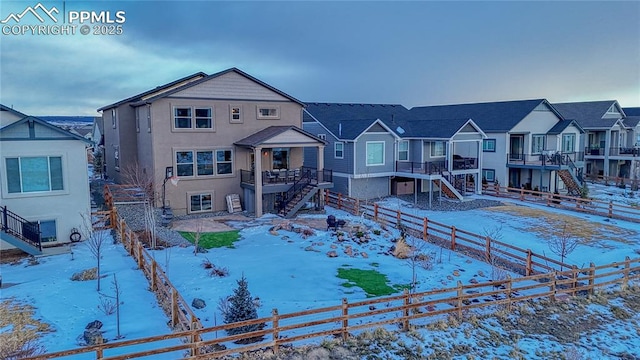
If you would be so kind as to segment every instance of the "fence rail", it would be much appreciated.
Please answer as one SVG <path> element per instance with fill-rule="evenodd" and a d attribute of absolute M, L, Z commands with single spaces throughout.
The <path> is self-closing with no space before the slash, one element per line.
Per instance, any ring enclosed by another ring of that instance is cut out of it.
<path fill-rule="evenodd" d="M 516 199 L 524 202 L 528 202 L 585 213 L 634 222 L 640 222 L 640 207 L 627 206 L 605 201 L 595 199 L 583 198 L 523 189 L 499 186 L 492 184 L 484 184 L 482 188 L 483 194 L 492 196 Z"/>

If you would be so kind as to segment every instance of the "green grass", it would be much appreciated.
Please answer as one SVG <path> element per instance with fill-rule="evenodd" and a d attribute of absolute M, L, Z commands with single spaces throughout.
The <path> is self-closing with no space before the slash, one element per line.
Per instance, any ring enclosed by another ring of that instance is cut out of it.
<path fill-rule="evenodd" d="M 219 248 L 223 247 L 234 248 L 233 243 L 238 240 L 240 237 L 238 229 L 231 231 L 224 232 L 204 233 L 200 233 L 199 246 L 206 249 Z M 180 232 L 181 235 L 187 240 L 192 243 L 196 242 L 195 241 L 195 233 L 189 232 Z"/>
<path fill-rule="evenodd" d="M 383 274 L 375 270 L 349 269 L 343 268 L 339 268 L 337 277 L 348 281 L 341 285 L 348 288 L 353 287 L 359 287 L 365 291 L 368 296 L 381 296 L 390 295 L 399 291 L 388 285 L 388 278 Z"/>

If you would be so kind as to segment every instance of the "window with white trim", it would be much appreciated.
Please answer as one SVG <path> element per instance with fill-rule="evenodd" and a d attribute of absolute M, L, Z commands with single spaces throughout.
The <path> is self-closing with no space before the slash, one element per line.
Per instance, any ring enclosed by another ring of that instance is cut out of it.
<path fill-rule="evenodd" d="M 174 107 L 173 116 L 173 128 L 177 130 L 202 129 L 213 129 L 214 127 L 213 111 L 211 107 Z"/>
<path fill-rule="evenodd" d="M 326 134 L 317 134 L 317 137 L 322 140 L 326 140 Z"/>
<path fill-rule="evenodd" d="M 229 149 L 220 149 L 218 150 L 184 150 L 176 151 L 175 155 L 177 176 L 184 177 L 206 177 L 211 176 L 233 174 L 233 152 Z"/>
<path fill-rule="evenodd" d="M 369 142 L 366 142 L 366 166 L 377 166 L 385 164 L 384 158 L 385 148 L 385 142 L 381 141 L 373 141 Z"/>
<path fill-rule="evenodd" d="M 230 123 L 243 123 L 242 113 L 242 109 L 241 106 L 237 105 L 230 105 L 230 120 L 229 118 Z"/>
<path fill-rule="evenodd" d="M 62 163 L 62 158 L 59 156 L 43 156 L 39 157 L 9 157 L 5 159 L 8 193 L 14 193 L 52 192 L 64 190 Z"/>
<path fill-rule="evenodd" d="M 342 142 L 335 142 L 334 145 L 334 158 L 339 159 L 343 159 L 344 157 L 344 143 Z"/>
<path fill-rule="evenodd" d="M 482 172 L 482 178 L 488 182 L 494 182 L 495 180 L 495 170 L 493 169 L 483 169 Z"/>
<path fill-rule="evenodd" d="M 446 156 L 446 143 L 443 141 L 434 141 L 436 142 L 431 142 L 430 150 L 430 156 L 433 157 L 442 157 Z"/>
<path fill-rule="evenodd" d="M 531 153 L 534 154 L 541 154 L 543 150 L 544 152 L 545 146 L 545 135 L 532 135 L 532 144 Z"/>
<path fill-rule="evenodd" d="M 409 159 L 409 141 L 407 140 L 403 140 L 398 143 L 398 160 L 401 161 L 408 161 Z"/>
<path fill-rule="evenodd" d="M 189 194 L 189 213 L 195 213 L 208 212 L 212 211 L 212 205 L 213 193 L 201 193 L 199 194 Z"/>
<path fill-rule="evenodd" d="M 483 142 L 483 152 L 495 152 L 496 150 L 496 139 L 484 139 Z"/>
<path fill-rule="evenodd" d="M 280 117 L 280 110 L 278 106 L 257 106 L 257 118 L 260 119 L 279 119 Z"/>
<path fill-rule="evenodd" d="M 575 143 L 576 135 L 574 134 L 565 134 L 563 135 L 562 148 L 562 152 L 566 153 L 570 153 L 575 151 Z"/>

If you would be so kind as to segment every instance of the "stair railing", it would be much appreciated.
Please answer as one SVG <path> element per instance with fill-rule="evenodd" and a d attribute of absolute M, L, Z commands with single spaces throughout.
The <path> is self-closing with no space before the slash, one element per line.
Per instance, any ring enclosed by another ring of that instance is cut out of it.
<path fill-rule="evenodd" d="M 303 168 L 301 172 L 300 178 L 296 180 L 293 184 L 287 191 L 282 201 L 281 208 L 282 211 L 286 211 L 287 206 L 296 196 L 302 192 L 305 187 L 311 183 L 311 170 Z"/>
<path fill-rule="evenodd" d="M 40 228 L 40 224 L 37 222 L 31 222 L 8 210 L 6 205 L 5 207 L 0 207 L 1 214 L 0 218 L 2 222 L 1 227 L 2 231 L 8 234 L 12 235 L 29 244 L 36 247 L 41 251 L 42 249 Z"/>

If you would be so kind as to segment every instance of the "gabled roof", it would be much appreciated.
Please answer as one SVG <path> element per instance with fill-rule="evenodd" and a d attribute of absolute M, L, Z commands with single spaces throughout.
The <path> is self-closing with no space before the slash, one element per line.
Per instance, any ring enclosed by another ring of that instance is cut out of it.
<path fill-rule="evenodd" d="M 558 103 L 553 105 L 562 115 L 566 119 L 574 119 L 584 128 L 610 128 L 615 125 L 618 119 L 616 118 L 603 118 L 612 105 L 617 104 L 617 100 L 607 100 L 605 101 L 577 102 L 569 103 Z"/>
<path fill-rule="evenodd" d="M 624 120 L 623 122 L 626 127 L 630 127 L 630 128 L 638 126 L 640 123 L 640 116 L 627 116 Z"/>
<path fill-rule="evenodd" d="M 624 107 L 622 109 L 627 116 L 640 116 L 640 107 Z"/>
<path fill-rule="evenodd" d="M 21 118 L 26 117 L 27 115 L 20 112 L 4 105 L 0 104 L 0 111 L 7 111 Z"/>
<path fill-rule="evenodd" d="M 257 132 L 238 141 L 233 144 L 239 146 L 246 147 L 250 147 L 250 148 L 259 146 L 278 135 L 291 130 L 295 131 L 308 137 L 312 140 L 321 143 L 328 143 L 323 140 L 318 138 L 314 135 L 299 128 L 295 126 L 289 125 L 291 126 L 271 126 Z"/>
<path fill-rule="evenodd" d="M 450 139 L 458 132 L 468 124 L 471 123 L 474 127 L 478 127 L 471 119 L 460 118 L 458 119 L 441 119 L 413 120 L 401 121 L 400 126 L 405 132 L 399 135 L 403 138 L 414 138 L 437 139 Z"/>
<path fill-rule="evenodd" d="M 306 103 L 306 108 L 303 113 L 303 122 L 313 121 L 317 121 L 321 124 L 338 139 L 343 140 L 355 140 L 359 135 L 370 127 L 379 119 L 384 126 L 392 130 L 397 126 L 396 119 L 407 116 L 409 110 L 402 105 L 392 104 L 367 104 L 345 103 L 317 103 Z"/>
<path fill-rule="evenodd" d="M 577 128 L 578 128 L 581 133 L 585 133 L 582 127 L 574 120 L 561 120 L 552 127 L 547 133 L 549 135 L 557 135 L 562 133 L 568 126 L 573 125 Z"/>
<path fill-rule="evenodd" d="M 0 129 L 0 132 L 4 132 L 6 133 L 17 127 L 21 126 L 26 123 L 32 122 L 56 132 L 62 135 L 62 137 L 53 139 L 50 138 L 46 140 L 79 140 L 89 144 L 93 143 L 91 141 L 79 135 L 70 132 L 49 123 L 39 118 L 32 116 L 27 116 Z M 12 138 L 8 139 L 3 137 L 3 140 L 39 140 L 37 137 L 32 137 L 30 132 L 29 137 L 17 138 Z"/>
<path fill-rule="evenodd" d="M 214 74 L 208 75 L 202 72 L 199 72 L 153 89 L 112 104 L 99 108 L 98 111 L 102 111 L 108 109 L 127 103 L 139 105 L 157 100 L 199 84 L 213 79 L 228 73 L 234 72 L 258 84 L 267 88 L 292 101 L 304 106 L 303 102 L 273 87 L 250 75 L 234 67 Z"/>
<path fill-rule="evenodd" d="M 485 132 L 506 132 L 510 130 L 529 114 L 537 107 L 542 104 L 548 105 L 553 112 L 560 118 L 563 117 L 544 99 L 536 99 L 532 100 L 522 100 L 482 103 L 460 104 L 431 106 L 415 107 L 410 110 L 411 117 L 418 120 L 441 119 L 471 119 Z"/>

